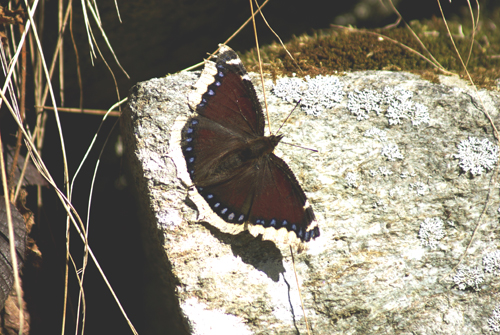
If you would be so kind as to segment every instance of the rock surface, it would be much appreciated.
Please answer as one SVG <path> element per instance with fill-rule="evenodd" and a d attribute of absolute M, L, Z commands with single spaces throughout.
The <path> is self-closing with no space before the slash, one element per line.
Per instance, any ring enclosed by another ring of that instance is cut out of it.
<path fill-rule="evenodd" d="M 355 72 L 337 77 L 343 85 L 343 97 L 331 107 L 311 115 L 297 109 L 281 130 L 286 135 L 283 141 L 318 150 L 313 152 L 281 143 L 275 152 L 291 166 L 313 206 L 322 235 L 309 244 L 309 249 L 295 256 L 295 264 L 306 314 L 313 334 L 489 334 L 493 309 L 500 303 L 498 276 L 484 271 L 482 257 L 498 248 L 500 202 L 496 168 L 483 167 L 481 174 L 465 172 L 463 166 L 481 166 L 494 152 L 475 152 L 485 148 L 465 143 L 472 137 L 496 147 L 491 124 L 485 114 L 486 110 L 495 124 L 499 124 L 499 92 L 476 91 L 458 78 L 440 76 L 440 84 L 430 83 L 413 74 L 392 72 Z M 175 141 L 180 129 L 190 113 L 186 99 L 188 91 L 197 78 L 197 73 L 185 73 L 139 83 L 132 90 L 121 122 L 129 164 L 141 209 L 143 234 L 141 238 L 149 254 L 148 299 L 152 299 L 151 327 L 159 331 L 176 327 L 178 333 L 211 334 L 307 334 L 289 248 L 256 238 L 245 232 L 235 235 L 224 233 L 207 222 L 198 222 L 197 208 L 190 199 L 189 185 L 181 180 Z M 266 87 L 273 132 L 295 106 L 270 93 L 274 82 L 267 80 Z M 458 276 L 455 267 L 466 250 L 477 225 L 477 231 Z M 460 156 L 457 145 L 463 141 L 466 150 Z M 257 93 L 261 96 L 260 84 L 255 80 Z"/>

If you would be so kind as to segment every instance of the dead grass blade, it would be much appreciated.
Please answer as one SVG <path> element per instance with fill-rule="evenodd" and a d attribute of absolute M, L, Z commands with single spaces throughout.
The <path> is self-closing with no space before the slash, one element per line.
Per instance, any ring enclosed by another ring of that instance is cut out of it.
<path fill-rule="evenodd" d="M 15 117 L 15 114 L 10 104 L 6 99 L 5 95 L 0 91 L 0 97 L 3 99 L 6 106 L 22 131 L 30 154 L 34 163 L 39 170 L 56 192 L 67 213 L 68 217 L 79 236 L 86 247 L 89 255 L 96 266 L 101 276 L 105 282 L 119 308 L 134 334 L 138 333 L 128 317 L 106 276 L 92 250 L 87 240 L 85 233 L 86 229 L 78 213 L 69 200 L 59 188 L 58 188 L 40 156 L 34 144 L 21 124 L 19 119 Z"/>

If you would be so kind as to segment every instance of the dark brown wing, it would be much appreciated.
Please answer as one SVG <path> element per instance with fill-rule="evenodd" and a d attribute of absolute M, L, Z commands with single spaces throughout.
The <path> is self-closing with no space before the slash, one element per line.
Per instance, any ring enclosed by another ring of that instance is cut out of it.
<path fill-rule="evenodd" d="M 223 46 L 218 54 L 216 64 L 208 60 L 198 81 L 195 85 L 196 90 L 191 93 L 189 97 L 190 106 L 199 114 L 218 123 L 224 127 L 240 133 L 242 137 L 263 136 L 265 121 L 261 106 L 252 83 L 249 79 L 246 71 L 237 54 L 230 48 Z"/>
<path fill-rule="evenodd" d="M 273 154 L 263 157 L 261 167 L 258 172 L 258 186 L 255 192 L 249 219 L 251 223 L 279 229 L 283 227 L 290 231 L 294 231 L 299 239 L 307 242 L 312 238 L 319 236 L 319 228 L 315 225 L 311 227 L 311 223 L 315 220 L 315 216 L 300 185 L 297 181 L 293 173 L 285 162 Z"/>

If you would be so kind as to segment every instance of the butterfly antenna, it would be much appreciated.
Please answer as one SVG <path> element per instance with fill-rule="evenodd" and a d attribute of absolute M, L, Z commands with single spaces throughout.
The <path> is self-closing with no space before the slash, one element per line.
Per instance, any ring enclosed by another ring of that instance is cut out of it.
<path fill-rule="evenodd" d="M 306 314 L 301 292 L 297 274 L 295 264 L 294 256 L 292 246 L 290 246 L 289 245 L 291 254 L 293 267 L 296 281 L 297 286 L 300 300 L 303 312 L 305 322 L 308 335 L 311 335 L 309 325 Z"/>
<path fill-rule="evenodd" d="M 276 133 L 278 134 L 283 126 L 287 121 L 296 108 L 297 108 L 301 101 L 301 99 L 299 99 L 295 106 L 290 112 L 281 125 L 278 129 Z M 285 144 L 299 148 L 312 151 L 314 152 L 318 152 L 318 150 L 305 147 L 293 144 L 286 142 L 280 142 L 284 144 Z"/>
<path fill-rule="evenodd" d="M 255 15 L 253 7 L 253 1 L 249 0 L 251 9 L 253 26 L 257 52 L 259 67 L 259 69 L 263 91 L 264 102 L 266 111 L 267 118 L 269 130 L 271 132 L 270 124 L 270 120 L 268 111 L 268 107 L 265 89 L 264 82 L 262 66 L 262 62 L 260 54 L 260 51 L 258 39 L 256 26 L 255 19 Z"/>
<path fill-rule="evenodd" d="M 318 150 L 305 147 L 297 145 L 291 143 L 285 142 L 281 141 L 283 142 L 279 142 L 281 143 L 292 146 L 303 149 L 312 151 L 313 152 L 318 152 Z"/>
<path fill-rule="evenodd" d="M 300 98 L 299 100 L 296 104 L 294 108 L 293 108 L 285 119 L 282 123 L 280 127 L 278 129 L 276 133 L 278 134 L 283 126 L 287 121 L 290 117 L 291 115 L 298 106 L 300 104 L 301 100 Z"/>

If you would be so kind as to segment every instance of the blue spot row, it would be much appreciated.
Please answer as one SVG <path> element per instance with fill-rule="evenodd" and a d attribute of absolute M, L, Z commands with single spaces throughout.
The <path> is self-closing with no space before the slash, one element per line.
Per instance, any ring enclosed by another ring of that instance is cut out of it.
<path fill-rule="evenodd" d="M 188 167 L 188 171 L 192 180 L 194 177 L 194 169 L 192 169 L 192 166 L 189 166 L 193 164 L 195 160 L 195 156 L 194 158 L 193 153 L 194 148 L 192 144 L 183 148 L 183 151 Z M 186 130 L 186 134 L 187 134 L 186 138 L 183 140 L 187 143 L 191 143 L 193 142 L 193 138 L 194 128 L 199 122 L 199 120 L 195 119 L 191 119 L 190 122 L 189 126 Z"/>
<path fill-rule="evenodd" d="M 199 108 L 203 108 L 207 106 L 207 103 L 210 98 L 216 95 L 217 88 L 221 86 L 223 84 L 222 83 L 221 79 L 225 77 L 225 73 L 224 72 L 228 70 L 221 64 L 217 64 L 217 68 L 219 69 L 217 73 L 214 77 L 214 82 L 210 85 L 207 87 L 207 91 L 202 95 L 202 99 L 200 103 L 199 103 L 197 107 Z"/>
<path fill-rule="evenodd" d="M 272 220 L 267 221 L 263 219 L 256 219 L 254 223 L 258 225 L 261 225 L 265 227 L 272 227 L 276 229 L 279 229 L 283 227 L 287 228 L 288 231 L 294 231 L 299 239 L 303 241 L 307 242 L 319 236 L 319 230 L 318 226 L 313 229 L 308 231 L 303 227 L 298 228 L 298 227 L 295 223 L 290 226 L 288 220 L 283 220 L 280 225 L 277 220 L 273 218 Z"/>
<path fill-rule="evenodd" d="M 277 220 L 273 218 L 269 221 L 265 222 L 267 221 L 263 219 L 257 219 L 255 220 L 255 224 L 262 225 L 266 227 L 274 227 L 278 229 L 282 227 L 286 227 L 288 225 L 288 221 L 287 220 L 283 220 L 280 225 Z M 295 225 L 293 225 L 292 228 L 293 231 L 295 226 Z"/>
<path fill-rule="evenodd" d="M 245 214 L 239 214 L 233 211 L 228 207 L 221 204 L 216 198 L 214 194 L 210 193 L 207 194 L 204 192 L 202 187 L 197 187 L 198 191 L 204 198 L 211 207 L 214 212 L 220 217 L 224 220 L 232 224 L 237 217 L 236 223 L 240 224 L 245 221 Z"/>

